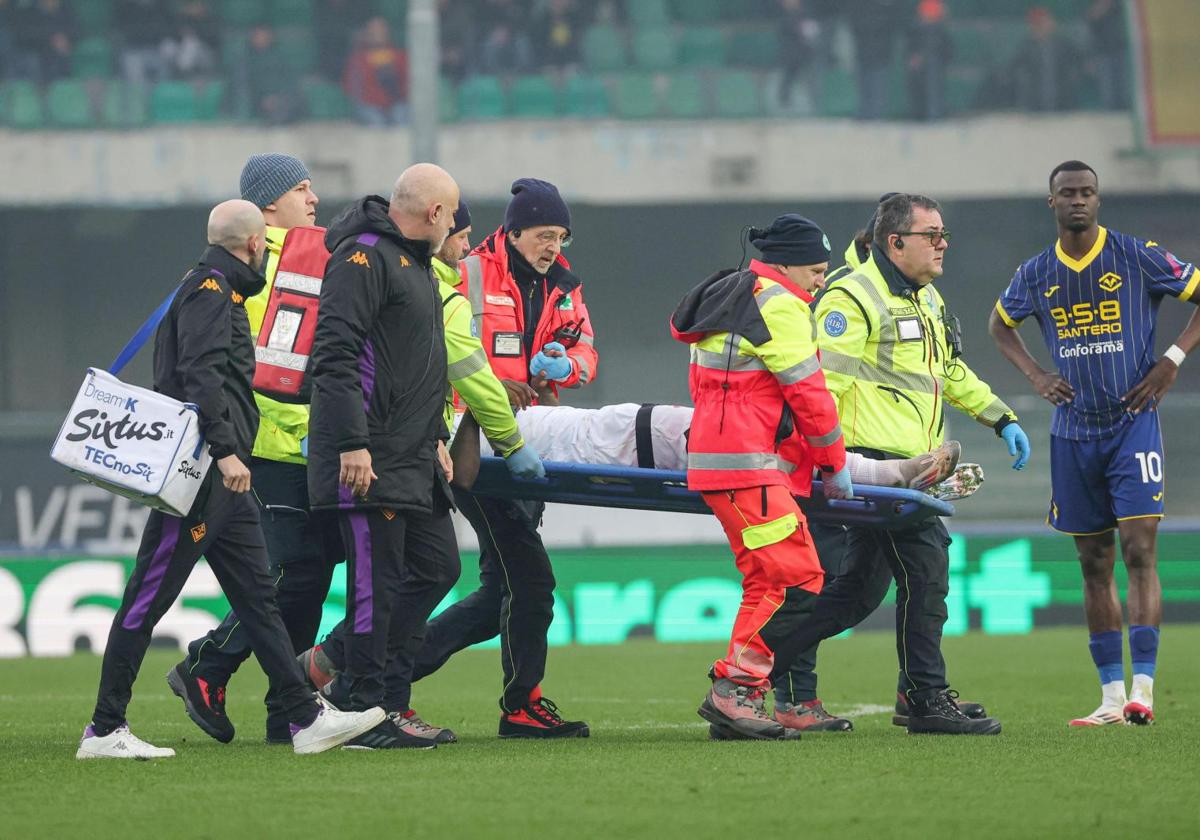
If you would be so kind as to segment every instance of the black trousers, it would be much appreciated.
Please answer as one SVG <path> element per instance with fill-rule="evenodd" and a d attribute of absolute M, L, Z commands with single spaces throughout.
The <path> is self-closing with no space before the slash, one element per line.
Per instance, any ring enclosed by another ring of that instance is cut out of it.
<path fill-rule="evenodd" d="M 225 489 L 214 465 L 191 512 L 183 519 L 152 510 L 139 549 L 136 564 L 113 622 L 103 660 L 98 698 L 93 718 L 98 734 L 106 734 L 124 721 L 131 691 L 151 638 L 153 628 L 180 593 L 198 559 L 204 555 L 238 616 L 287 721 L 307 726 L 319 710 L 294 657 L 276 600 L 258 508 L 249 494 L 234 494 Z"/>
<path fill-rule="evenodd" d="M 500 706 L 506 713 L 521 709 L 544 677 L 547 654 L 547 633 L 553 617 L 553 594 L 555 583 L 551 563 L 537 529 L 544 507 L 541 503 L 513 502 L 469 494 L 455 489 L 455 503 L 476 531 L 480 546 L 480 588 L 430 621 L 413 667 L 413 680 L 418 680 L 437 670 L 457 651 L 500 635 L 504 682 Z"/>
<path fill-rule="evenodd" d="M 405 712 L 410 708 L 414 661 L 423 643 L 427 618 L 456 583 L 461 573 L 460 557 L 448 505 L 433 515 L 407 514 L 404 538 L 404 572 L 398 598 L 393 604 L 387 646 L 383 708 L 389 712 Z M 339 671 L 345 673 L 347 623 L 344 619 L 322 642 L 321 647 Z"/>
<path fill-rule="evenodd" d="M 309 512 L 306 465 L 254 459 L 251 464 L 253 494 L 258 504 L 272 575 L 276 584 L 277 600 L 293 651 L 298 653 L 312 646 L 319 628 L 334 569 L 344 558 L 340 530 L 334 512 Z M 251 654 L 250 639 L 235 610 L 229 612 L 217 627 L 188 645 L 187 666 L 193 675 L 213 685 L 224 685 Z M 268 692 L 268 727 L 287 728 L 280 707 Z"/>
<path fill-rule="evenodd" d="M 939 647 L 947 615 L 945 600 L 948 590 L 948 558 L 949 534 L 940 519 L 932 518 L 911 529 L 887 530 L 853 527 L 848 529 L 844 566 L 840 575 L 826 583 L 809 618 L 774 650 L 776 654 L 773 682 L 783 678 L 803 653 L 816 643 L 858 624 L 881 603 L 892 577 L 897 582 L 896 641 L 900 672 L 899 689 L 911 697 L 947 687 L 945 664 Z"/>

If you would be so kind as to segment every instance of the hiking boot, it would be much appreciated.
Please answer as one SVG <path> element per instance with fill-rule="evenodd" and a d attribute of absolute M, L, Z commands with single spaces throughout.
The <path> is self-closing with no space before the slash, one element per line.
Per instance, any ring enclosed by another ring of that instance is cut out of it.
<path fill-rule="evenodd" d="M 402 718 L 399 712 L 392 712 L 384 720 L 364 733 L 348 741 L 343 745 L 344 749 L 376 750 L 381 749 L 435 749 L 437 744 L 431 740 L 415 736 L 405 732 L 400 727 L 399 722 Z"/>
<path fill-rule="evenodd" d="M 812 732 L 827 731 L 849 732 L 853 730 L 852 721 L 829 714 L 819 699 L 814 699 L 796 705 L 776 702 L 772 715 L 773 719 L 790 731 L 799 731 L 804 730 Z"/>
<path fill-rule="evenodd" d="M 782 739 L 787 734 L 784 726 L 767 716 L 764 705 L 765 689 L 761 687 L 740 685 L 727 678 L 718 678 L 713 681 L 712 688 L 699 708 L 698 713 L 702 718 L 719 727 L 730 730 L 735 734 L 753 739 L 768 740 Z"/>
<path fill-rule="evenodd" d="M 502 714 L 499 724 L 499 738 L 528 738 L 589 737 L 591 731 L 585 722 L 564 720 L 558 712 L 557 706 L 550 700 L 539 695 L 536 699 L 531 698 L 523 707 L 514 712 Z"/>
<path fill-rule="evenodd" d="M 999 721 L 988 717 L 972 718 L 963 713 L 955 702 L 956 693 L 951 690 L 941 689 L 924 698 L 912 700 L 909 706 L 907 729 L 910 734 L 992 735 L 1001 733 L 1001 725 Z"/>
<path fill-rule="evenodd" d="M 961 455 L 961 444 L 957 441 L 946 441 L 937 449 L 909 459 L 901 463 L 900 470 L 907 489 L 924 490 L 947 479 L 953 474 Z"/>
<path fill-rule="evenodd" d="M 978 703 L 957 700 L 957 692 L 951 692 L 953 700 L 961 712 L 969 718 L 976 719 L 986 718 L 987 714 L 984 706 Z M 909 705 L 904 693 L 898 692 L 894 715 L 892 721 L 895 726 L 907 727 L 909 716 Z"/>
<path fill-rule="evenodd" d="M 715 741 L 750 740 L 761 740 L 761 739 L 741 734 L 729 728 L 715 724 L 709 724 L 709 739 Z M 801 739 L 801 730 L 788 729 L 783 737 L 775 740 L 782 740 L 784 741 Z"/>
<path fill-rule="evenodd" d="M 451 729 L 432 726 L 421 719 L 414 710 L 410 709 L 401 713 L 395 713 L 393 720 L 401 731 L 413 737 L 424 739 L 439 744 L 457 743 L 457 737 Z"/>
<path fill-rule="evenodd" d="M 201 730 L 211 737 L 223 743 L 228 743 L 234 739 L 235 727 L 225 714 L 225 685 L 210 685 L 206 680 L 196 677 L 189 672 L 185 661 L 178 664 L 167 675 L 167 682 L 174 694 L 184 701 L 186 714 Z"/>
<path fill-rule="evenodd" d="M 297 656 L 302 672 L 314 690 L 320 691 L 340 673 L 330 659 L 324 652 L 319 644 L 311 648 L 304 651 Z"/>

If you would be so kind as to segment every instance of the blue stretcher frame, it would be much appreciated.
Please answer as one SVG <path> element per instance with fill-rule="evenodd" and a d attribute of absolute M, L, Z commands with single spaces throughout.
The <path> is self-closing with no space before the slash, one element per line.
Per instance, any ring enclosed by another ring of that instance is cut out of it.
<path fill-rule="evenodd" d="M 707 514 L 712 513 L 698 492 L 686 489 L 686 473 L 665 470 L 545 461 L 546 480 L 521 480 L 512 477 L 501 457 L 483 457 L 471 492 L 491 497 L 617 508 Z M 828 500 L 823 496 L 821 481 L 815 480 L 811 499 L 796 497 L 809 519 L 839 524 L 886 528 L 901 528 L 914 525 L 931 516 L 953 516 L 954 505 L 915 490 L 862 485 L 855 485 L 855 498 L 848 500 Z"/>

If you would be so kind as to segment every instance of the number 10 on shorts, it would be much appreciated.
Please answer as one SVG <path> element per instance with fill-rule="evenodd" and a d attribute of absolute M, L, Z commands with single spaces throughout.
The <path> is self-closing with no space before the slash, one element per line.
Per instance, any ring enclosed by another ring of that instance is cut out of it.
<path fill-rule="evenodd" d="M 1163 479 L 1163 468 L 1161 455 L 1156 451 L 1148 452 L 1135 452 L 1134 455 L 1138 462 L 1143 483 L 1160 483 Z"/>

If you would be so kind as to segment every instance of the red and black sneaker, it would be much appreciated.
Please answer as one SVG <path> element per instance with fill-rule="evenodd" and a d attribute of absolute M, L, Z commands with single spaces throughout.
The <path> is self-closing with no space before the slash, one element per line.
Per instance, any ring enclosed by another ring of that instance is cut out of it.
<path fill-rule="evenodd" d="M 167 682 L 173 692 L 184 701 L 186 713 L 198 727 L 211 737 L 223 743 L 228 743 L 234 739 L 235 727 L 225 714 L 225 685 L 214 686 L 190 673 L 185 663 L 179 663 L 167 676 Z"/>
<path fill-rule="evenodd" d="M 502 714 L 499 725 L 499 738 L 551 738 L 570 737 L 587 738 L 590 733 L 588 725 L 583 721 L 565 721 L 558 712 L 557 706 L 550 700 L 541 696 L 536 688 L 529 701 L 518 711 Z"/>

